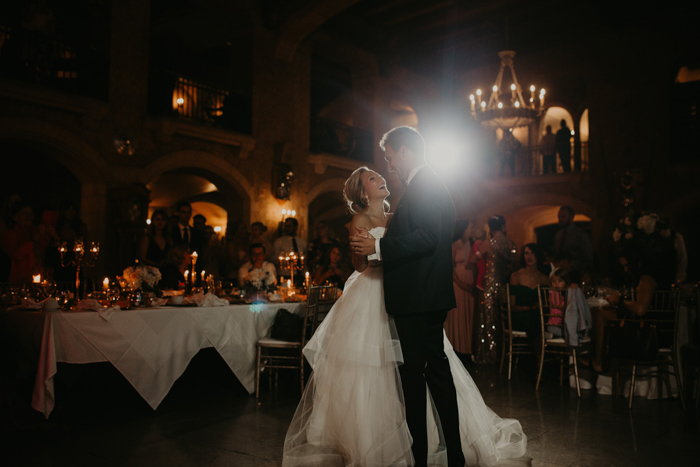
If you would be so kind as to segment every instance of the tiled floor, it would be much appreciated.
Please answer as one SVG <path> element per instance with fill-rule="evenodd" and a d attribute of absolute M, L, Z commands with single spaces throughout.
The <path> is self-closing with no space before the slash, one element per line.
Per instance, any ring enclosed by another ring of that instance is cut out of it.
<path fill-rule="evenodd" d="M 60 368 L 64 380 L 61 393 L 62 407 L 47 423 L 29 410 L 16 410 L 14 426 L 10 421 L 6 407 L 0 410 L 3 417 L 0 456 L 3 465 L 68 465 L 201 466 L 271 467 L 280 465 L 284 436 L 298 399 L 293 379 L 281 377 L 279 390 L 264 394 L 259 405 L 248 396 L 215 353 L 204 352 L 198 355 L 157 411 L 153 412 L 115 370 L 106 364 Z M 518 370 L 510 382 L 494 368 L 469 367 L 487 403 L 500 415 L 519 419 L 529 438 L 527 456 L 533 458 L 532 466 L 700 466 L 700 435 L 697 429 L 697 416 L 685 417 L 677 401 L 635 400 L 633 411 L 628 410 L 624 399 L 598 395 L 593 391 L 584 391 L 579 401 L 574 390 L 559 387 L 557 381 L 545 382 L 536 394 L 529 372 Z"/>

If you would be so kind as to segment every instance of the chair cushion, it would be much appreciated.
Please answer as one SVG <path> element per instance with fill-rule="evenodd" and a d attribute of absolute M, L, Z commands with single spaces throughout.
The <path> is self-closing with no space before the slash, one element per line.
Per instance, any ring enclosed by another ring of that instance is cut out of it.
<path fill-rule="evenodd" d="M 266 337 L 258 340 L 257 344 L 258 346 L 267 347 L 292 348 L 296 348 L 301 346 L 301 342 L 293 342 L 285 341 Z"/>
<path fill-rule="evenodd" d="M 562 338 L 554 338 L 550 339 L 547 339 L 546 342 L 547 344 L 558 345 L 565 345 L 565 340 Z"/>

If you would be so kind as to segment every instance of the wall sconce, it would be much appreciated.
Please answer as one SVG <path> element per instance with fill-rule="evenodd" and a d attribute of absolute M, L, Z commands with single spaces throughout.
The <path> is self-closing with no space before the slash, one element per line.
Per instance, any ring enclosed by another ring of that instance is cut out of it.
<path fill-rule="evenodd" d="M 291 166 L 286 164 L 279 164 L 274 185 L 274 197 L 280 200 L 289 200 L 291 195 L 291 191 L 294 175 Z"/>

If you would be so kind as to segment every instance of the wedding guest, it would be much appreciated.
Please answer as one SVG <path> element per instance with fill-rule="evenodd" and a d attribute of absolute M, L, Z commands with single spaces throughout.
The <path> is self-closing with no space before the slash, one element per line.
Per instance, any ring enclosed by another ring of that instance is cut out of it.
<path fill-rule="evenodd" d="M 250 261 L 247 262 L 239 269 L 238 274 L 239 286 L 242 287 L 250 280 L 252 274 L 259 271 L 271 278 L 271 283 L 276 283 L 276 268 L 273 264 L 265 260 L 266 256 L 265 245 L 258 243 L 254 243 L 250 245 L 249 252 Z"/>
<path fill-rule="evenodd" d="M 342 290 L 351 273 L 344 263 L 343 252 L 340 246 L 334 246 L 327 250 L 325 255 L 315 272 L 313 282 L 318 285 L 331 284 L 338 286 Z"/>
<path fill-rule="evenodd" d="M 239 221 L 232 220 L 228 222 L 226 233 L 226 263 L 227 277 L 232 280 L 238 280 L 238 272 L 241 266 L 248 261 L 249 243 L 249 235 L 247 229 L 247 225 Z"/>
<path fill-rule="evenodd" d="M 189 225 L 192 214 L 192 208 L 190 203 L 186 202 L 180 202 L 177 207 L 178 224 L 171 230 L 171 237 L 174 245 L 183 244 L 187 246 L 190 251 L 195 252 L 201 250 L 203 243 L 203 236 L 201 231 Z"/>
<path fill-rule="evenodd" d="M 310 271 L 314 271 L 320 266 L 323 259 L 330 249 L 336 246 L 340 246 L 340 242 L 335 238 L 333 238 L 329 227 L 325 221 L 319 221 L 316 225 L 316 238 L 308 244 L 308 267 Z"/>
<path fill-rule="evenodd" d="M 591 244 L 587 233 L 582 229 L 574 224 L 575 213 L 572 207 L 566 206 L 562 206 L 558 213 L 558 222 L 560 229 L 555 235 L 554 247 L 557 255 L 564 253 L 569 253 L 573 258 L 569 265 L 572 272 L 579 272 L 591 269 L 593 265 L 593 257 Z"/>
<path fill-rule="evenodd" d="M 193 216 L 193 228 L 198 230 L 203 233 L 206 226 L 206 217 L 201 214 L 196 214 L 198 215 Z"/>
<path fill-rule="evenodd" d="M 585 296 L 577 284 L 571 282 L 571 275 L 566 271 L 558 268 L 549 276 L 550 286 L 557 289 L 567 289 L 565 301 L 562 293 L 555 291 L 551 291 L 550 299 L 551 303 L 550 313 L 557 316 L 551 316 L 548 320 L 547 330 L 555 337 L 564 337 L 569 345 L 573 347 L 579 346 L 581 342 L 592 326 L 591 312 Z M 564 322 L 564 327 L 560 326 Z"/>
<path fill-rule="evenodd" d="M 570 141 L 571 135 L 571 131 L 567 126 L 566 120 L 562 119 L 560 123 L 560 128 L 557 133 L 555 138 L 556 144 L 556 150 L 559 155 L 562 167 L 565 173 L 571 172 L 571 145 Z"/>
<path fill-rule="evenodd" d="M 672 256 L 674 252 L 663 252 L 655 254 L 651 251 L 647 251 L 638 245 L 631 244 L 624 247 L 619 254 L 619 262 L 628 278 L 627 283 L 634 284 L 635 294 L 635 300 L 623 299 L 619 291 L 611 291 L 604 297 L 609 305 L 598 308 L 596 314 L 595 357 L 592 363 L 593 368 L 599 372 L 603 370 L 602 364 L 605 357 L 605 330 L 610 321 L 621 318 L 628 312 L 641 316 L 645 315 L 656 290 L 669 290 L 675 279 L 675 263 L 674 258 L 668 258 L 664 256 Z"/>
<path fill-rule="evenodd" d="M 552 129 L 551 125 L 546 125 L 546 133 L 542 138 L 541 143 L 543 159 L 543 173 L 546 174 L 550 172 L 557 173 L 556 162 L 556 155 L 557 151 L 556 142 L 556 136 L 552 133 Z"/>
<path fill-rule="evenodd" d="M 9 278 L 9 282 L 31 282 L 33 274 L 44 274 L 42 261 L 43 254 L 50 241 L 50 236 L 46 232 L 34 227 L 34 212 L 29 203 L 20 200 L 12 206 L 12 228 L 5 233 L 4 248 L 12 260 Z"/>
<path fill-rule="evenodd" d="M 167 228 L 167 212 L 162 209 L 156 209 L 151 216 L 151 223 L 146 234 L 141 240 L 139 252 L 140 261 L 143 264 L 160 268 L 162 267 L 166 258 L 167 250 L 172 244 L 170 233 Z"/>
<path fill-rule="evenodd" d="M 543 254 L 536 243 L 528 243 L 523 248 L 521 264 L 523 266 L 510 277 L 511 324 L 513 329 L 526 332 L 531 340 L 541 335 L 539 301 L 537 286 L 550 286 L 548 277 L 539 271 L 538 266 L 543 260 Z"/>
<path fill-rule="evenodd" d="M 478 259 L 485 258 L 484 291 L 484 296 L 477 310 L 474 326 L 475 332 L 473 349 L 475 363 L 482 364 L 496 363 L 499 359 L 497 336 L 498 313 L 497 292 L 500 285 L 506 283 L 515 267 L 515 245 L 506 235 L 506 219 L 499 215 L 494 215 L 488 221 L 490 239 L 481 243 L 476 254 Z"/>
<path fill-rule="evenodd" d="M 177 289 L 186 287 L 185 271 L 191 271 L 191 259 L 190 252 L 186 245 L 182 244 L 178 244 L 169 249 L 161 272 L 162 277 L 159 286 L 162 290 L 169 289 Z"/>
<path fill-rule="evenodd" d="M 273 246 L 265 236 L 264 233 L 268 231 L 267 227 L 263 223 L 258 221 L 251 224 L 251 236 L 250 243 L 253 244 L 258 243 L 262 244 L 265 248 L 266 254 L 266 261 L 274 263 L 275 252 Z"/>
<path fill-rule="evenodd" d="M 307 245 L 306 241 L 297 236 L 298 226 L 298 220 L 292 217 L 290 217 L 284 220 L 283 235 L 274 242 L 275 254 L 275 260 L 278 270 L 278 277 L 284 277 L 285 279 L 290 277 L 290 273 L 289 269 L 281 269 L 278 257 L 283 253 L 287 254 L 291 252 L 295 252 L 300 256 L 308 257 L 307 250 Z M 301 274 L 294 274 L 298 279 L 296 285 L 301 285 L 303 281 L 303 270 Z"/>
<path fill-rule="evenodd" d="M 466 220 L 458 220 L 455 225 L 452 248 L 453 270 L 453 283 L 457 307 L 449 311 L 444 325 L 446 334 L 456 352 L 470 357 L 472 353 L 472 341 L 474 310 L 474 302 L 473 289 L 477 273 L 476 266 L 476 256 L 472 250 L 472 238 L 474 231 L 473 223 Z"/>
<path fill-rule="evenodd" d="M 65 200 L 59 205 L 58 214 L 55 225 L 56 241 L 53 242 L 52 247 L 47 253 L 47 266 L 53 269 L 52 277 L 56 282 L 70 282 L 75 281 L 76 275 L 76 266 L 61 266 L 60 255 L 58 251 L 59 243 L 65 242 L 68 250 L 65 259 L 68 260 L 72 259 L 74 242 L 78 238 L 82 238 L 85 243 L 87 236 L 87 227 L 78 214 L 78 205 L 72 200 Z"/>

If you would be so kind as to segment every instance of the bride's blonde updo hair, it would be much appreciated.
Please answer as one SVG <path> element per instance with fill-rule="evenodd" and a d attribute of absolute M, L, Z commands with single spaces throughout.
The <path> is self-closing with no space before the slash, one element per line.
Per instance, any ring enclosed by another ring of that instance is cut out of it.
<path fill-rule="evenodd" d="M 363 187 L 361 177 L 364 172 L 371 171 L 368 167 L 362 166 L 355 170 L 346 181 L 343 192 L 343 196 L 348 206 L 349 212 L 354 215 L 364 212 L 369 206 L 369 201 Z M 390 207 L 389 203 L 384 199 L 384 211 L 388 212 Z"/>

